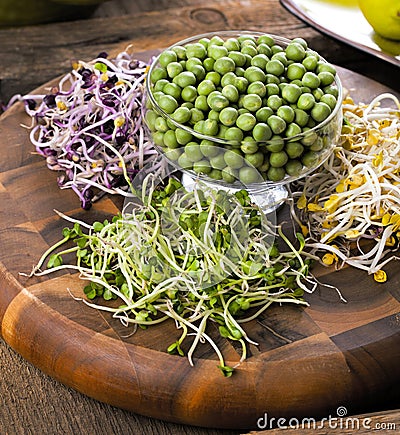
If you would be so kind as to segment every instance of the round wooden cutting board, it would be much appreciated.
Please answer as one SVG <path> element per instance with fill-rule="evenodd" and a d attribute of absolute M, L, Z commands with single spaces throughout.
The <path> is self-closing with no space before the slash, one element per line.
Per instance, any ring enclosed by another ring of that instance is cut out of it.
<path fill-rule="evenodd" d="M 60 238 L 62 228 L 68 224 L 55 214 L 54 209 L 89 222 L 116 214 L 124 201 L 117 197 L 105 197 L 89 211 L 82 211 L 77 197 L 71 190 L 59 190 L 56 183 L 56 174 L 48 170 L 43 159 L 34 153 L 26 130 L 20 124 L 30 123 L 21 104 L 16 104 L 0 118 L 0 312 L 1 334 L 5 341 L 26 359 L 57 380 L 95 399 L 141 414 L 174 422 L 208 427 L 250 430 L 263 427 L 265 419 L 336 416 L 346 408 L 349 414 L 381 409 L 387 401 L 398 398 L 400 387 L 400 274 L 397 263 L 393 262 L 387 267 L 388 281 L 378 285 L 366 274 L 350 268 L 339 271 L 315 269 L 320 281 L 337 286 L 348 301 L 343 303 L 335 290 L 323 286 L 308 297 L 310 307 L 272 306 L 262 317 L 246 326 L 247 333 L 260 346 L 250 346 L 248 358 L 236 370 L 232 377 L 225 379 L 217 368 L 218 361 L 213 351 L 205 343 L 196 350 L 193 368 L 186 358 L 167 354 L 166 348 L 180 336 L 172 321 L 129 335 L 130 331 L 104 312 L 99 312 L 72 298 L 70 293 L 81 297 L 84 284 L 77 276 L 66 272 L 39 278 L 27 278 L 20 273 L 29 273 L 43 252 Z M 338 70 L 344 84 L 356 101 L 368 102 L 376 95 L 388 89 L 370 80 L 343 69 Z M 240 357 L 240 350 L 211 330 L 229 365 L 237 363 Z"/>

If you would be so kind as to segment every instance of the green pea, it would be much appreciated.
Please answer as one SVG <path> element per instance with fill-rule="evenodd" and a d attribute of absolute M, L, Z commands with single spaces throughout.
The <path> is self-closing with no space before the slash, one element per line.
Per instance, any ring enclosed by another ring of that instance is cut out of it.
<path fill-rule="evenodd" d="M 235 69 L 235 75 L 239 77 L 244 77 L 245 69 L 242 67 L 238 67 L 238 65 Z"/>
<path fill-rule="evenodd" d="M 252 56 L 251 65 L 256 66 L 262 69 L 263 70 L 265 70 L 265 67 L 268 61 L 269 61 L 269 57 L 264 54 L 256 54 L 253 58 Z"/>
<path fill-rule="evenodd" d="M 202 109 L 200 108 L 195 107 L 190 109 L 191 114 L 190 123 L 194 125 L 195 124 L 199 121 L 204 119 L 204 114 Z M 206 106 L 208 107 L 207 103 L 205 101 Z M 207 97 L 202 96 L 205 98 Z M 197 99 L 196 100 L 197 102 Z"/>
<path fill-rule="evenodd" d="M 234 72 L 230 71 L 231 72 L 228 72 L 223 75 L 222 75 L 220 84 L 223 88 L 224 87 L 230 84 L 234 84 L 236 78 L 236 74 Z"/>
<path fill-rule="evenodd" d="M 192 72 L 188 71 L 183 71 L 173 78 L 173 83 L 175 83 L 181 87 L 181 88 L 185 88 L 187 86 L 193 86 L 195 85 L 197 80 L 195 75 Z"/>
<path fill-rule="evenodd" d="M 179 147 L 179 144 L 176 138 L 175 131 L 171 130 L 168 130 L 168 131 L 164 133 L 163 142 L 164 140 L 164 145 L 171 149 L 174 149 Z"/>
<path fill-rule="evenodd" d="M 204 159 L 202 159 L 202 160 L 194 162 L 193 165 L 193 170 L 197 173 L 209 174 L 210 173 L 212 169 L 210 164 L 208 160 Z"/>
<path fill-rule="evenodd" d="M 255 94 L 248 94 L 243 96 L 243 102 L 242 100 L 243 107 L 247 109 L 252 112 L 255 112 L 262 107 L 262 99 L 259 95 Z"/>
<path fill-rule="evenodd" d="M 337 72 L 336 73 L 336 68 L 331 64 L 323 62 L 324 61 L 319 61 L 317 67 L 317 73 L 324 72 L 322 71 L 328 72 L 335 76 Z"/>
<path fill-rule="evenodd" d="M 228 167 L 225 167 L 221 172 L 222 178 L 225 182 L 230 183 L 230 184 L 235 182 L 238 178 L 238 175 L 236 170 L 232 168 Z"/>
<path fill-rule="evenodd" d="M 295 114 L 294 110 L 289 106 L 287 105 L 281 105 L 277 110 L 277 115 L 283 119 L 286 123 L 290 123 L 294 120 Z"/>
<path fill-rule="evenodd" d="M 318 136 L 316 132 L 312 131 L 310 131 L 305 128 L 303 131 L 304 135 L 301 141 L 302 144 L 308 147 L 310 147 L 318 138 Z"/>
<path fill-rule="evenodd" d="M 221 75 L 215 71 L 211 71 L 207 73 L 205 77 L 205 80 L 209 80 L 213 82 L 215 86 L 219 86 L 221 81 Z"/>
<path fill-rule="evenodd" d="M 234 82 L 233 85 L 238 89 L 239 93 L 245 93 L 249 83 L 247 79 L 243 76 L 244 77 L 236 77 Z"/>
<path fill-rule="evenodd" d="M 177 161 L 179 157 L 182 153 L 182 149 L 180 148 L 177 148 L 173 149 L 164 149 L 163 151 L 169 160 L 176 161 Z"/>
<path fill-rule="evenodd" d="M 317 151 L 317 152 L 322 150 L 326 145 L 324 142 L 324 138 L 320 137 L 317 138 L 317 139 L 309 148 L 310 151 Z"/>
<path fill-rule="evenodd" d="M 319 101 L 324 94 L 325 93 L 322 89 L 318 87 L 318 88 L 312 90 L 312 93 L 315 99 L 315 100 Z"/>
<path fill-rule="evenodd" d="M 172 113 L 177 109 L 178 105 L 178 104 L 177 100 L 173 97 L 169 95 L 164 95 L 159 98 L 159 99 L 158 103 L 162 110 L 163 110 L 167 113 L 171 114 Z"/>
<path fill-rule="evenodd" d="M 206 95 L 198 95 L 195 100 L 195 104 L 194 102 L 195 108 L 199 109 L 203 111 L 207 111 L 209 109 Z"/>
<path fill-rule="evenodd" d="M 208 119 L 211 119 L 217 121 L 219 120 L 219 111 L 218 111 L 211 109 L 208 113 Z"/>
<path fill-rule="evenodd" d="M 328 85 L 323 88 L 323 92 L 326 94 L 330 94 L 334 96 L 337 100 L 339 93 L 338 88 L 334 85 Z"/>
<path fill-rule="evenodd" d="M 226 107 L 219 112 L 219 119 L 222 124 L 229 127 L 234 126 L 238 117 L 238 112 L 235 108 L 231 107 Z"/>
<path fill-rule="evenodd" d="M 163 91 L 165 85 L 169 84 L 170 82 L 166 79 L 159 79 L 154 85 L 153 91 L 157 92 L 158 91 Z"/>
<path fill-rule="evenodd" d="M 188 58 L 185 65 L 187 70 L 191 70 L 189 71 L 193 70 L 191 69 L 197 66 L 201 66 L 203 65 L 201 60 L 199 58 L 195 57 L 190 57 L 192 58 Z"/>
<path fill-rule="evenodd" d="M 304 93 L 302 94 L 301 94 L 297 102 L 297 107 L 302 110 L 307 111 L 311 110 L 312 108 L 315 104 L 315 99 L 312 93 Z"/>
<path fill-rule="evenodd" d="M 178 85 L 174 83 L 169 82 L 164 86 L 163 91 L 164 93 L 173 97 L 178 101 L 181 95 L 181 89 Z"/>
<path fill-rule="evenodd" d="M 301 80 L 303 76 L 306 72 L 306 69 L 304 65 L 300 63 L 294 63 L 290 64 L 287 68 L 286 75 L 289 80 Z"/>
<path fill-rule="evenodd" d="M 280 76 L 284 73 L 285 67 L 283 63 L 279 60 L 278 59 L 274 59 L 267 62 L 265 69 L 267 73 L 272 74 L 276 76 Z"/>
<path fill-rule="evenodd" d="M 246 45 L 242 45 L 241 49 L 241 53 L 246 54 L 252 57 L 256 56 L 258 52 L 256 47 L 250 44 L 244 44 Z"/>
<path fill-rule="evenodd" d="M 200 149 L 200 145 L 197 142 L 191 141 L 185 145 L 185 153 L 187 157 L 191 162 L 195 162 L 200 161 L 203 157 L 203 155 Z"/>
<path fill-rule="evenodd" d="M 160 131 L 164 133 L 169 130 L 169 128 L 166 121 L 162 116 L 158 116 L 154 123 L 154 126 L 155 130 Z"/>
<path fill-rule="evenodd" d="M 204 139 L 200 142 L 200 149 L 203 155 L 208 158 L 214 157 L 218 155 L 220 151 L 220 149 L 214 142 Z"/>
<path fill-rule="evenodd" d="M 295 122 L 301 127 L 305 127 L 307 124 L 309 119 L 309 115 L 306 111 L 299 108 L 295 108 L 294 110 L 295 114 Z M 298 101 L 299 102 L 301 96 Z"/>
<path fill-rule="evenodd" d="M 303 164 L 304 165 L 310 168 L 316 166 L 319 162 L 319 156 L 317 152 L 312 151 L 308 151 L 302 156 L 301 161 Z"/>
<path fill-rule="evenodd" d="M 332 110 L 334 109 L 337 103 L 337 100 L 335 96 L 331 94 L 327 93 L 321 97 L 320 102 L 326 103 L 331 109 Z"/>
<path fill-rule="evenodd" d="M 258 122 L 265 123 L 267 120 L 274 112 L 270 107 L 264 106 L 257 111 L 255 115 Z"/>
<path fill-rule="evenodd" d="M 183 66 L 178 62 L 172 62 L 168 64 L 166 68 L 167 70 L 168 75 L 170 78 L 174 78 L 175 77 L 183 71 Z"/>
<path fill-rule="evenodd" d="M 243 130 L 244 131 L 248 131 L 252 130 L 256 123 L 257 122 L 255 116 L 250 113 L 244 113 L 239 115 L 236 121 L 236 126 Z"/>
<path fill-rule="evenodd" d="M 303 168 L 303 164 L 298 160 L 294 159 L 290 159 L 285 166 L 285 170 L 288 175 L 291 176 L 299 176 L 302 172 Z"/>
<path fill-rule="evenodd" d="M 262 122 L 258 122 L 254 127 L 252 133 L 253 137 L 256 141 L 263 142 L 268 141 L 272 136 L 272 131 L 268 124 Z"/>
<path fill-rule="evenodd" d="M 304 146 L 299 142 L 295 141 L 293 142 L 288 142 L 285 147 L 285 150 L 287 154 L 290 159 L 294 159 L 301 156 L 304 150 Z"/>
<path fill-rule="evenodd" d="M 290 103 L 296 103 L 302 94 L 300 87 L 296 84 L 288 83 L 283 87 L 282 92 L 282 97 L 287 101 Z"/>
<path fill-rule="evenodd" d="M 255 141 L 250 138 L 248 139 L 250 140 L 243 141 L 241 147 L 240 147 L 242 152 L 245 154 L 252 154 L 258 151 L 258 145 Z"/>
<path fill-rule="evenodd" d="M 214 66 L 214 70 L 222 75 L 226 74 L 228 72 L 234 72 L 236 67 L 234 60 L 229 57 L 225 56 L 222 56 L 215 61 Z"/>
<path fill-rule="evenodd" d="M 186 47 L 186 56 L 188 59 L 192 58 L 196 58 L 203 59 L 207 56 L 207 52 L 203 44 L 202 44 L 198 42 L 197 43 L 187 44 Z"/>
<path fill-rule="evenodd" d="M 216 111 L 220 111 L 224 108 L 228 106 L 229 106 L 229 101 L 221 92 L 217 91 L 212 91 L 207 97 L 207 102 L 210 108 Z"/>
<path fill-rule="evenodd" d="M 215 180 L 220 180 L 222 179 L 222 175 L 221 170 L 213 168 L 212 168 L 208 175 L 211 178 Z"/>
<path fill-rule="evenodd" d="M 215 156 L 211 158 L 210 159 L 210 164 L 212 168 L 221 170 L 226 167 L 226 162 L 225 164 L 224 155 L 225 153 L 221 148 L 221 152 L 220 152 Z"/>
<path fill-rule="evenodd" d="M 243 166 L 239 171 L 239 178 L 241 182 L 245 185 L 256 183 L 262 181 L 260 173 L 254 168 L 247 166 Z"/>
<path fill-rule="evenodd" d="M 250 83 L 247 89 L 247 93 L 250 94 L 255 94 L 261 96 L 259 97 L 263 97 L 265 96 L 267 92 L 266 87 L 263 82 L 259 81 L 255 81 L 255 82 Z"/>
<path fill-rule="evenodd" d="M 318 62 L 318 57 L 314 55 L 310 54 L 303 59 L 302 63 L 308 71 L 313 71 L 317 68 Z"/>
<path fill-rule="evenodd" d="M 264 43 L 259 43 L 257 47 L 257 50 L 259 54 L 263 54 L 267 56 L 268 57 L 270 57 L 272 53 L 271 50 L 270 46 Z"/>
<path fill-rule="evenodd" d="M 205 79 L 199 83 L 197 87 L 197 89 L 198 95 L 205 96 L 209 95 L 212 92 L 216 90 L 216 88 L 215 83 L 208 79 Z"/>
<path fill-rule="evenodd" d="M 203 132 L 204 134 L 209 136 L 213 136 L 217 135 L 218 131 L 218 123 L 216 120 L 212 119 L 205 119 L 203 126 Z"/>
<path fill-rule="evenodd" d="M 219 124 L 219 129 L 217 134 L 216 137 L 223 139 L 225 138 L 225 133 L 226 131 L 229 127 L 220 123 Z"/>
<path fill-rule="evenodd" d="M 177 142 L 181 145 L 185 145 L 191 141 L 192 139 L 192 134 L 189 132 L 181 128 L 177 128 L 175 131 L 175 134 Z"/>
<path fill-rule="evenodd" d="M 266 90 L 266 94 L 267 96 L 276 95 L 280 95 L 280 87 L 275 83 L 269 83 L 265 85 Z"/>
<path fill-rule="evenodd" d="M 266 145 L 266 149 L 270 152 L 272 153 L 282 151 L 284 148 L 285 143 L 283 139 L 280 135 L 273 135 Z"/>
<path fill-rule="evenodd" d="M 312 89 L 315 89 L 319 87 L 320 85 L 320 80 L 318 76 L 318 75 L 313 72 L 309 71 L 308 71 L 303 75 L 302 80 L 303 85 Z"/>
<path fill-rule="evenodd" d="M 160 54 L 158 60 L 159 64 L 163 67 L 166 68 L 168 64 L 169 64 L 173 62 L 177 62 L 178 58 L 176 52 L 172 50 L 166 50 Z"/>
<path fill-rule="evenodd" d="M 264 161 L 264 156 L 263 152 L 259 151 L 256 152 L 251 154 L 246 154 L 245 157 L 245 161 L 250 165 L 256 168 L 259 168 L 263 165 Z"/>
<path fill-rule="evenodd" d="M 183 88 L 181 94 L 182 100 L 188 102 L 194 102 L 198 96 L 196 87 L 190 85 Z"/>
<path fill-rule="evenodd" d="M 204 79 L 206 74 L 205 68 L 201 65 L 195 65 L 190 68 L 187 69 L 192 72 L 196 77 L 197 80 L 199 81 Z"/>
<path fill-rule="evenodd" d="M 215 60 L 219 59 L 219 58 L 228 56 L 228 52 L 227 48 L 222 45 L 217 45 L 213 44 L 208 46 L 208 56 L 214 59 Z"/>
<path fill-rule="evenodd" d="M 271 153 L 269 159 L 270 165 L 273 167 L 281 167 L 285 166 L 288 160 L 288 156 L 286 152 L 282 150 L 283 151 L 275 152 Z"/>
<path fill-rule="evenodd" d="M 279 107 L 283 105 L 283 99 L 278 95 L 272 95 L 267 98 L 267 106 L 271 108 L 272 110 L 277 111 Z"/>
<path fill-rule="evenodd" d="M 177 45 L 179 46 L 173 46 L 172 50 L 176 53 L 178 61 L 180 59 L 186 59 L 186 51 L 185 47 Z"/>
<path fill-rule="evenodd" d="M 285 169 L 282 167 L 270 167 L 267 172 L 267 178 L 271 181 L 277 182 L 283 180 L 286 174 Z"/>
<path fill-rule="evenodd" d="M 152 133 L 152 139 L 153 143 L 157 146 L 163 147 L 165 146 L 163 138 L 164 138 L 164 132 L 160 131 L 156 131 Z"/>
<path fill-rule="evenodd" d="M 298 62 L 302 61 L 306 55 L 306 50 L 303 45 L 297 42 L 292 42 L 285 48 L 285 53 L 288 59 Z"/>
<path fill-rule="evenodd" d="M 289 138 L 296 136 L 302 133 L 302 130 L 300 126 L 293 122 L 288 124 L 286 129 L 285 132 L 285 136 Z"/>
<path fill-rule="evenodd" d="M 150 130 L 154 131 L 156 128 L 156 122 L 159 117 L 157 113 L 153 110 L 148 110 L 145 115 L 145 121 Z M 159 118 L 163 119 L 165 118 L 161 117 Z"/>
<path fill-rule="evenodd" d="M 318 73 L 318 77 L 320 80 L 320 86 L 324 87 L 332 84 L 333 83 L 335 78 L 333 74 L 327 71 L 322 71 Z"/>
<path fill-rule="evenodd" d="M 331 108 L 326 103 L 322 102 L 317 102 L 313 107 L 311 111 L 311 117 L 317 122 L 321 122 L 325 120 L 331 113 Z"/>
<path fill-rule="evenodd" d="M 215 59 L 208 57 L 204 59 L 203 64 L 204 67 L 207 72 L 213 71 L 214 63 L 215 63 Z"/>
<path fill-rule="evenodd" d="M 244 137 L 243 131 L 239 128 L 235 126 L 234 126 L 232 127 L 231 127 L 226 130 L 224 135 L 225 139 L 229 141 L 240 142 L 243 140 L 243 135 Z"/>
<path fill-rule="evenodd" d="M 271 56 L 271 60 L 276 60 L 280 61 L 286 68 L 289 64 L 289 62 L 284 51 L 280 51 L 276 53 L 275 53 Z M 290 62 L 292 62 L 291 60 Z"/>
<path fill-rule="evenodd" d="M 203 132 L 203 128 L 205 120 L 203 119 L 199 119 L 193 126 L 193 130 L 197 132 L 202 134 Z"/>
<path fill-rule="evenodd" d="M 230 51 L 236 51 L 240 49 L 240 42 L 235 38 L 231 37 L 229 38 L 228 38 L 224 41 L 223 46 L 227 48 L 229 52 Z"/>
<path fill-rule="evenodd" d="M 266 74 L 266 79 L 265 81 L 266 85 L 272 83 L 279 85 L 280 81 L 280 78 L 277 76 L 273 74 L 269 73 Z"/>
<path fill-rule="evenodd" d="M 160 98 L 165 95 L 164 92 L 158 91 L 157 92 L 153 92 L 153 96 L 157 103 L 158 103 Z"/>
<path fill-rule="evenodd" d="M 284 50 L 279 44 L 275 44 L 271 46 L 271 50 L 272 54 L 274 54 L 284 51 Z"/>
<path fill-rule="evenodd" d="M 178 107 L 171 115 L 174 120 L 179 123 L 185 123 L 189 121 L 191 117 L 191 113 L 189 108 L 180 106 L 182 107 Z"/>
<path fill-rule="evenodd" d="M 227 166 L 233 169 L 238 169 L 242 167 L 244 163 L 244 158 L 241 153 L 240 150 L 236 150 L 232 149 L 234 150 L 229 150 L 225 151 L 224 155 L 224 159 Z"/>
<path fill-rule="evenodd" d="M 231 84 L 227 84 L 229 85 L 224 86 L 221 91 L 222 95 L 227 98 L 230 102 L 235 103 L 239 100 L 239 92 L 237 88 L 233 85 Z"/>
<path fill-rule="evenodd" d="M 158 80 L 165 79 L 168 77 L 168 74 L 166 69 L 162 67 L 157 67 L 152 70 L 150 77 L 150 79 L 152 83 L 156 83 Z"/>
<path fill-rule="evenodd" d="M 303 46 L 304 49 L 307 49 L 308 47 L 307 41 L 303 38 L 299 37 L 297 37 L 292 39 L 292 43 L 297 43 Z"/>
<path fill-rule="evenodd" d="M 276 115 L 272 115 L 267 119 L 267 123 L 271 129 L 274 134 L 280 134 L 284 132 L 286 128 L 286 123 L 283 119 Z"/>
<path fill-rule="evenodd" d="M 180 167 L 187 170 L 192 169 L 193 165 L 193 162 L 189 159 L 188 158 L 184 151 L 178 158 L 177 162 Z"/>
<path fill-rule="evenodd" d="M 245 74 L 244 76 L 250 83 L 253 82 L 260 81 L 264 82 L 265 80 L 265 75 L 264 71 L 260 68 L 256 66 L 250 66 L 245 70 Z"/>
<path fill-rule="evenodd" d="M 228 57 L 232 59 L 235 63 L 236 66 L 243 67 L 246 63 L 246 56 L 242 53 L 239 51 L 231 51 L 230 53 L 229 51 Z"/>
<path fill-rule="evenodd" d="M 257 42 L 260 46 L 260 44 L 265 44 L 270 47 L 272 47 L 275 43 L 273 36 L 267 34 L 263 34 L 258 37 Z"/>

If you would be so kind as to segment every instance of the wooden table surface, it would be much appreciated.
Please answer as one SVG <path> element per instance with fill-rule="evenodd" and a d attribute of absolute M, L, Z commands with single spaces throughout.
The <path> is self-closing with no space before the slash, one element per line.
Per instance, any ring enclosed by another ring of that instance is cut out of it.
<path fill-rule="evenodd" d="M 76 59 L 90 60 L 101 51 L 113 51 L 124 48 L 128 42 L 133 42 L 136 51 L 142 51 L 163 47 L 190 35 L 212 31 L 235 29 L 261 30 L 290 38 L 300 36 L 306 39 L 311 47 L 323 53 L 330 62 L 362 74 L 399 91 L 398 76 L 399 68 L 325 36 L 311 28 L 286 11 L 277 0 L 216 1 L 198 0 L 115 0 L 102 4 L 92 18 L 65 23 L 57 23 L 5 29 L 0 30 L 0 100 L 5 102 L 16 93 L 25 93 L 69 70 L 71 60 Z M 11 434 L 39 433 L 48 434 L 90 433 L 107 434 L 220 434 L 233 432 L 192 427 L 169 423 L 133 414 L 96 401 L 58 383 L 24 360 L 2 340 L 0 340 L 0 418 L 2 433 Z M 387 433 L 395 433 L 394 429 L 400 430 L 400 412 L 395 410 L 400 406 L 398 402 L 388 405 L 388 413 L 379 412 L 371 417 L 373 422 L 386 424 Z M 323 433 L 341 432 L 327 426 Z M 368 429 L 362 429 L 356 433 L 368 433 Z"/>

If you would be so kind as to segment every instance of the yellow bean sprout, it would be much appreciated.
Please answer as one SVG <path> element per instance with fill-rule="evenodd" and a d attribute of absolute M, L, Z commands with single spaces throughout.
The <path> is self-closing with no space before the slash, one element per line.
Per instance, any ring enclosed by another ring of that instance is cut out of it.
<path fill-rule="evenodd" d="M 348 96 L 343 103 L 344 122 L 340 142 L 332 155 L 320 170 L 301 182 L 298 192 L 294 193 L 295 205 L 292 209 L 294 217 L 300 224 L 306 239 L 307 245 L 314 254 L 322 253 L 321 262 L 327 266 L 334 265 L 339 268 L 346 264 L 364 270 L 373 275 L 377 282 L 385 282 L 387 278 L 382 268 L 390 261 L 397 258 L 394 253 L 398 249 L 400 234 L 400 104 L 398 98 L 389 92 L 376 97 L 368 104 L 357 104 Z"/>

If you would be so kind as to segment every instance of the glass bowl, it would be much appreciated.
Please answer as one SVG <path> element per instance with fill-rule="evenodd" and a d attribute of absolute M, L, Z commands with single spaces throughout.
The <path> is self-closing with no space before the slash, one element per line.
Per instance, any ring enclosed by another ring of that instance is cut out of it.
<path fill-rule="evenodd" d="M 292 40 L 266 33 L 243 31 L 225 31 L 197 35 L 178 42 L 160 53 L 151 64 L 146 81 L 144 111 L 145 125 L 154 145 L 170 164 L 181 171 L 185 183 L 201 182 L 219 189 L 237 190 L 246 189 L 266 211 L 275 210 L 288 195 L 286 185 L 313 172 L 331 155 L 340 135 L 342 123 L 342 84 L 334 68 L 319 54 L 307 47 L 307 43 L 299 38 Z"/>

